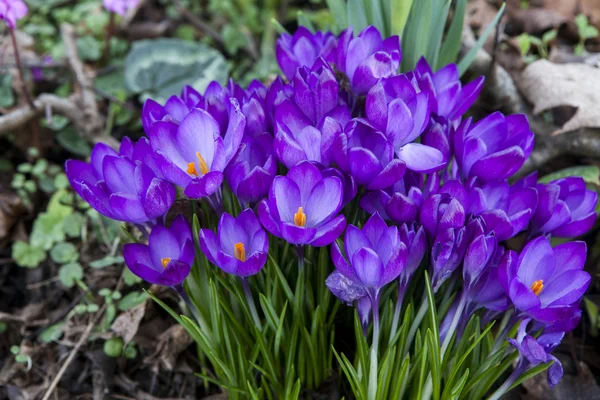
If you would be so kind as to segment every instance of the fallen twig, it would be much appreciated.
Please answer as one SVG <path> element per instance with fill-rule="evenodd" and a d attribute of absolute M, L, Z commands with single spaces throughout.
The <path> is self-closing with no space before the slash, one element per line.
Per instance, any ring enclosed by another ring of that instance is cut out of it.
<path fill-rule="evenodd" d="M 104 305 L 95 316 L 93 320 L 89 322 L 84 332 L 74 347 L 56 375 L 45 394 L 42 400 L 48 400 L 64 374 L 68 367 L 74 359 L 77 353 L 81 347 L 89 337 L 94 327 L 98 322 L 102 316 L 107 305 Z"/>

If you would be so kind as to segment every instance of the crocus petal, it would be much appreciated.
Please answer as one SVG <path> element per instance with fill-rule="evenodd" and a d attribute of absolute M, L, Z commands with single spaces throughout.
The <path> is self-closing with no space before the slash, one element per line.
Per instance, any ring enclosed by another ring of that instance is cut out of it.
<path fill-rule="evenodd" d="M 568 238 L 577 237 L 582 235 L 588 232 L 594 225 L 597 219 L 597 215 L 595 211 L 591 211 L 588 215 L 581 219 L 564 224 L 553 230 L 552 231 L 552 235 L 558 237 L 563 237 Z"/>
<path fill-rule="evenodd" d="M 315 226 L 331 216 L 338 213 L 341 207 L 343 198 L 343 189 L 341 181 L 336 177 L 327 177 L 315 185 L 307 202 L 305 211 L 307 216 L 307 226 Z"/>
<path fill-rule="evenodd" d="M 352 256 L 352 266 L 357 277 L 364 286 L 368 288 L 378 288 L 384 272 L 384 266 L 376 252 L 372 249 L 368 248 L 361 248 Z"/>
<path fill-rule="evenodd" d="M 519 278 L 516 278 L 511 281 L 508 293 L 516 308 L 522 311 L 527 311 L 535 307 L 539 307 L 540 301 L 530 288 L 521 282 Z"/>
<path fill-rule="evenodd" d="M 346 221 L 344 215 L 339 215 L 330 221 L 326 223 L 319 226 L 315 235 L 310 244 L 315 247 L 327 246 L 336 240 L 341 235 L 344 230 L 346 226 Z"/>
<path fill-rule="evenodd" d="M 209 196 L 217 191 L 220 187 L 223 181 L 224 177 L 222 172 L 216 171 L 211 171 L 206 174 L 201 176 L 200 178 L 192 179 L 185 189 L 184 194 L 191 198 L 201 198 Z"/>
<path fill-rule="evenodd" d="M 590 276 L 587 272 L 578 270 L 569 270 L 557 276 L 552 282 L 544 286 L 539 296 L 542 307 L 569 305 L 579 301 L 582 296 L 589 285 L 591 280 Z"/>
<path fill-rule="evenodd" d="M 280 225 L 281 232 L 281 236 L 291 244 L 295 244 L 300 245 L 309 244 L 315 236 L 318 231 L 314 228 L 310 228 L 300 227 L 290 223 L 284 222 Z"/>
<path fill-rule="evenodd" d="M 417 143 L 409 143 L 396 150 L 396 153 L 399 158 L 406 163 L 407 168 L 416 172 L 427 173 L 434 172 L 442 168 L 444 164 L 444 155 L 437 149 Z"/>

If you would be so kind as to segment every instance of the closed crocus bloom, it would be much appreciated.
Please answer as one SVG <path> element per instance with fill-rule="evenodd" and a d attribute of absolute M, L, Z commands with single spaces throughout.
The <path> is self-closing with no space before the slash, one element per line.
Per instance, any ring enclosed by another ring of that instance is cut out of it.
<path fill-rule="evenodd" d="M 527 244 L 519 256 L 513 251 L 508 251 L 504 256 L 499 267 L 499 281 L 510 298 L 517 310 L 543 323 L 555 323 L 571 316 L 578 307 L 578 303 L 589 284 L 591 279 L 589 274 L 583 270 L 586 256 L 586 242 L 571 242 L 558 245 L 553 249 L 546 237 L 538 237 Z"/>
<path fill-rule="evenodd" d="M 334 176 L 324 177 L 317 167 L 306 161 L 300 163 L 289 170 L 286 176 L 279 176 L 275 177 L 269 193 L 269 197 L 259 204 L 258 213 L 261 223 L 271 234 L 284 239 L 292 244 L 301 245 L 307 244 L 318 247 L 329 245 L 343 232 L 346 222 L 343 215 L 338 215 L 343 201 L 343 185 L 339 178 Z"/>
<path fill-rule="evenodd" d="M 367 189 L 374 190 L 387 188 L 393 185 L 402 178 L 406 167 L 404 162 L 394 157 L 394 151 L 384 134 L 371 125 L 364 119 L 355 119 L 348 123 L 344 132 L 338 136 L 334 144 L 333 155 L 340 169 L 353 177 L 359 185 L 364 185 Z"/>
<path fill-rule="evenodd" d="M 489 267 L 489 263 L 491 262 L 496 251 L 497 244 L 497 240 L 493 232 L 491 233 L 478 235 L 468 246 L 465 255 L 463 263 L 463 279 L 467 288 L 472 287 L 480 278 L 485 270 Z"/>
<path fill-rule="evenodd" d="M 401 58 L 400 38 L 396 35 L 383 40 L 380 32 L 373 26 L 367 26 L 357 37 L 353 37 L 352 28 L 349 28 L 340 35 L 337 50 L 337 67 L 346 74 L 355 95 L 365 94 L 382 78 L 387 78 L 396 74 L 400 66 Z"/>
<path fill-rule="evenodd" d="M 473 184 L 469 189 L 469 212 L 484 219 L 486 223 L 486 230 L 489 232 L 494 231 L 496 238 L 500 241 L 506 240 L 516 235 L 527 228 L 531 219 L 537 203 L 537 191 L 533 188 L 524 188 L 515 186 L 511 186 L 505 181 L 498 181 L 484 184 L 480 186 Z"/>
<path fill-rule="evenodd" d="M 132 161 L 131 159 L 120 155 L 107 145 L 97 143 L 92 150 L 90 164 L 77 160 L 67 160 L 65 164 L 65 172 L 74 190 L 97 211 L 105 216 L 116 220 L 138 224 L 148 223 L 152 224 L 165 215 L 176 199 L 176 191 L 173 185 L 157 176 L 153 170 L 146 165 Z M 124 153 L 129 154 L 131 143 L 128 139 L 124 141 Z"/>
<path fill-rule="evenodd" d="M 236 275 L 243 278 L 257 274 L 263 267 L 267 259 L 268 249 L 268 236 L 261 226 L 252 209 L 246 209 L 236 218 L 226 213 L 222 214 L 218 226 L 218 232 L 216 233 L 209 229 L 201 229 L 199 239 L 201 249 L 209 261 L 227 273 Z"/>
<path fill-rule="evenodd" d="M 103 5 L 108 11 L 113 12 L 120 15 L 120 16 L 124 16 L 127 12 L 129 10 L 136 7 L 140 0 L 103 0 Z"/>
<path fill-rule="evenodd" d="M 342 131 L 342 127 L 350 120 L 350 112 L 347 106 L 338 104 L 338 85 L 332 70 L 320 59 L 312 70 L 303 67 L 298 69 L 294 82 L 294 89 L 292 99 L 284 99 L 275 107 L 275 151 L 281 162 L 289 168 L 304 160 L 314 161 L 326 167 L 332 163 L 332 144 Z"/>
<path fill-rule="evenodd" d="M 468 243 L 465 226 L 456 229 L 450 228 L 440 231 L 434 239 L 431 249 L 431 261 L 433 269 L 432 280 L 432 288 L 436 293 L 441 286 L 459 266 L 464 256 Z"/>
<path fill-rule="evenodd" d="M 465 224 L 465 204 L 467 204 L 467 193 L 463 186 L 457 181 L 453 180 L 447 182 L 440 190 L 442 192 L 433 194 L 424 200 L 423 204 L 420 211 L 420 221 L 424 228 L 430 238 L 436 237 L 438 233 L 446 230 L 450 228 L 459 228 Z"/>
<path fill-rule="evenodd" d="M 397 278 L 406 265 L 407 255 L 407 249 L 400 239 L 397 227 L 388 227 L 385 221 L 377 214 L 373 214 L 365 224 L 362 230 L 353 225 L 349 225 L 344 239 L 344 254 L 336 242 L 332 248 L 332 259 L 337 270 L 347 278 L 364 288 L 372 299 L 377 299 L 380 291 L 383 287 Z"/>
<path fill-rule="evenodd" d="M 554 360 L 548 371 L 547 375 L 549 387 L 553 387 L 560 381 L 563 375 L 563 367 L 559 360 L 550 353 L 560 344 L 564 336 L 564 332 L 542 333 L 539 337 L 535 338 L 527 333 L 527 329 L 531 322 L 531 319 L 524 319 L 520 324 L 516 337 L 514 339 L 508 338 L 509 343 L 517 349 L 519 353 L 519 359 L 517 369 L 521 373 L 531 367 Z"/>
<path fill-rule="evenodd" d="M 414 186 L 409 187 L 408 190 L 404 180 L 400 180 L 390 188 L 377 191 L 368 192 L 361 198 L 360 205 L 362 209 L 369 213 L 378 212 L 383 218 L 400 224 L 416 222 L 418 220 L 419 210 L 423 202 L 423 195 L 420 189 Z"/>
<path fill-rule="evenodd" d="M 504 254 L 505 250 L 503 246 L 497 246 L 491 261 L 489 267 L 484 270 L 475 284 L 471 285 L 468 296 L 469 300 L 475 309 L 484 308 L 493 312 L 503 312 L 507 310 L 510 302 L 502 286 L 498 281 L 498 266 Z"/>
<path fill-rule="evenodd" d="M 185 86 L 182 90 L 181 96 L 173 95 L 165 102 L 164 106 L 151 99 L 147 99 L 144 104 L 141 115 L 142 125 L 146 133 L 150 132 L 154 124 L 159 121 L 168 121 L 176 123 L 180 123 L 191 110 L 199 105 L 203 96 L 190 86 Z"/>
<path fill-rule="evenodd" d="M 458 68 L 456 64 L 449 64 L 434 73 L 424 57 L 422 57 L 418 62 L 414 70 L 409 75 L 414 81 L 415 85 L 422 91 L 428 94 L 429 99 L 431 106 L 431 112 L 450 121 L 458 121 L 476 100 L 483 87 L 484 77 L 480 77 L 476 79 L 464 86 L 460 81 Z"/>
<path fill-rule="evenodd" d="M 10 29 L 14 29 L 18 20 L 26 16 L 28 9 L 26 5 L 23 1 L 19 0 L 0 0 L 0 20 L 4 21 Z"/>
<path fill-rule="evenodd" d="M 580 236 L 590 230 L 596 221 L 597 215 L 595 210 L 598 197 L 597 193 L 586 188 L 585 181 L 580 177 L 568 177 L 553 181 L 547 184 L 537 184 L 538 200 L 537 207 L 531 220 L 530 231 L 531 235 L 542 234 L 549 234 L 559 237 L 575 237 Z"/>
<path fill-rule="evenodd" d="M 286 99 L 292 100 L 294 91 L 292 84 L 286 84 L 279 75 L 271 84 L 267 90 L 265 98 L 265 102 L 267 113 L 269 120 L 274 127 L 275 123 L 275 111 L 276 107 L 280 104 Z"/>
<path fill-rule="evenodd" d="M 273 150 L 273 140 L 270 134 L 264 133 L 254 138 L 245 136 L 236 155 L 229 164 L 225 171 L 225 176 L 228 184 L 234 194 L 235 194 L 242 204 L 247 205 L 255 203 L 267 196 L 270 187 L 277 170 L 277 165 Z"/>
<path fill-rule="evenodd" d="M 209 196 L 218 190 L 223 180 L 223 170 L 238 150 L 243 134 L 246 120 L 237 106 L 231 118 L 224 138 L 221 137 L 218 123 L 209 113 L 201 109 L 194 109 L 183 119 L 179 125 L 169 122 L 156 122 L 149 135 L 151 146 L 156 153 L 159 166 L 164 176 L 173 183 L 185 189 L 185 195 L 191 198 L 200 198 Z M 238 105 L 236 99 L 231 99 L 233 107 Z"/>
<path fill-rule="evenodd" d="M 452 159 L 453 153 L 453 147 L 454 128 L 448 120 L 435 114 L 431 114 L 429 123 L 421 136 L 421 143 L 426 146 L 434 148 L 440 151 L 443 156 L 442 160 L 443 164 L 447 164 Z"/>
<path fill-rule="evenodd" d="M 125 263 L 134 274 L 147 282 L 154 284 L 173 287 L 181 286 L 190 272 L 195 256 L 192 233 L 189 225 L 183 216 L 179 215 L 168 228 L 159 224 L 153 227 L 148 239 L 148 244 L 133 243 L 124 245 L 123 252 Z"/>
<path fill-rule="evenodd" d="M 405 75 L 399 75 L 377 82 L 368 93 L 366 99 L 366 114 L 369 121 L 376 129 L 384 133 L 400 159 L 405 162 L 408 169 L 419 172 L 431 172 L 441 169 L 444 164 L 444 156 L 437 148 L 420 143 L 413 143 L 421 134 L 428 125 L 430 112 L 426 93 L 417 93 Z"/>
<path fill-rule="evenodd" d="M 407 287 L 412 277 L 420 265 L 427 249 L 427 238 L 424 229 L 416 224 L 403 224 L 398 229 L 401 242 L 406 246 L 408 252 L 407 256 L 406 267 L 401 272 L 399 276 L 400 284 L 403 287 Z"/>
<path fill-rule="evenodd" d="M 470 118 L 466 120 L 457 128 L 454 138 L 454 149 L 455 157 L 461 178 L 465 181 L 476 176 L 480 182 L 485 182 L 503 180 L 509 178 L 521 167 L 532 151 L 534 143 L 534 134 L 530 130 L 526 116 L 521 114 L 505 116 L 499 112 L 495 112 L 473 125 Z"/>
<path fill-rule="evenodd" d="M 283 72 L 289 80 L 293 79 L 297 69 L 300 67 L 306 67 L 311 68 L 317 59 L 321 56 L 327 63 L 334 62 L 337 43 L 337 39 L 332 33 L 318 31 L 313 34 L 307 28 L 300 26 L 296 31 L 293 36 L 283 32 L 280 37 L 276 42 L 275 52 L 278 64 Z"/>

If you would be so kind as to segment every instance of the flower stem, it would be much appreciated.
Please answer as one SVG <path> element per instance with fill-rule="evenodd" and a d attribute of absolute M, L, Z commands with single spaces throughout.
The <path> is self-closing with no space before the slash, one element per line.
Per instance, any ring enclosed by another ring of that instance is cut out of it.
<path fill-rule="evenodd" d="M 255 324 L 259 331 L 263 330 L 262 329 L 262 325 L 259 317 L 249 284 L 248 278 L 241 278 L 242 285 L 247 302 L 253 319 Z"/>
<path fill-rule="evenodd" d="M 455 313 L 453 317 L 445 338 L 442 344 L 441 353 L 441 358 L 443 359 L 446 352 L 453 336 L 453 334 L 457 327 L 459 323 L 462 316 L 463 311 L 466 305 L 468 290 L 463 290 Z"/>
<path fill-rule="evenodd" d="M 9 28 L 15 59 L 17 67 L 22 90 L 29 105 L 32 109 L 35 109 L 35 106 L 28 90 L 26 84 L 24 76 L 23 68 L 17 42 L 15 33 L 15 29 Z"/>
<path fill-rule="evenodd" d="M 509 332 L 519 320 L 519 316 L 517 312 L 513 311 L 508 320 L 503 320 L 504 324 L 500 330 L 500 331 L 496 338 L 494 345 L 491 350 L 490 354 L 492 354 L 499 350 Z"/>
<path fill-rule="evenodd" d="M 300 271 L 304 269 L 305 259 L 305 255 L 304 246 L 302 245 L 298 245 L 296 248 L 297 252 L 298 264 L 298 270 Z"/>
<path fill-rule="evenodd" d="M 521 360 L 517 366 L 506 380 L 487 400 L 497 400 L 507 392 L 512 385 L 519 377 L 523 373 L 528 369 L 528 362 Z"/>
<path fill-rule="evenodd" d="M 115 24 L 115 13 L 110 11 L 109 16 L 109 22 L 106 29 L 106 40 L 103 57 L 103 62 L 106 66 L 108 64 L 110 56 L 111 44 L 112 37 L 114 36 Z"/>
<path fill-rule="evenodd" d="M 379 316 L 379 300 L 378 296 L 371 296 L 371 301 L 373 316 L 373 335 L 370 356 L 369 378 L 368 389 L 368 400 L 377 400 L 378 375 L 378 351 L 380 327 Z"/>
<path fill-rule="evenodd" d="M 406 292 L 406 288 L 398 279 L 398 296 L 397 301 L 395 307 L 389 339 L 389 345 L 391 345 L 394 338 L 397 332 L 399 322 L 400 314 L 402 308 L 403 298 Z"/>
<path fill-rule="evenodd" d="M 202 316 L 198 311 L 196 307 L 185 290 L 183 283 L 182 284 L 173 286 L 172 287 L 179 295 L 185 303 L 192 314 L 194 318 L 201 328 L 207 331 L 208 326 L 206 322 Z"/>

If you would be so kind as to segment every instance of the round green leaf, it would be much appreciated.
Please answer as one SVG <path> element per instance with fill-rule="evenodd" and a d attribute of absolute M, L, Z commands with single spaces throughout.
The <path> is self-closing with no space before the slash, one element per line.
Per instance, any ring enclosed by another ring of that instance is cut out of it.
<path fill-rule="evenodd" d="M 107 356 L 115 358 L 120 356 L 122 352 L 124 344 L 122 339 L 118 337 L 113 338 L 109 339 L 104 343 L 104 351 Z"/>
<path fill-rule="evenodd" d="M 118 306 L 119 310 L 124 311 L 131 309 L 144 302 L 145 302 L 148 297 L 147 293 L 143 292 L 131 292 L 125 296 L 119 301 Z"/>
<path fill-rule="evenodd" d="M 76 261 L 79 257 L 76 247 L 71 243 L 67 242 L 59 243 L 52 248 L 50 252 L 50 256 L 53 261 L 60 264 L 64 264 Z"/>
<path fill-rule="evenodd" d="M 62 336 L 64 329 L 65 322 L 61 322 L 51 326 L 47 328 L 40 334 L 39 339 L 44 343 L 49 343 L 58 340 Z"/>
<path fill-rule="evenodd" d="M 25 242 L 21 241 L 17 241 L 13 244 L 12 251 L 12 257 L 18 265 L 22 267 L 35 268 L 42 262 L 46 259 L 46 253 L 43 248 L 31 245 Z"/>
<path fill-rule="evenodd" d="M 70 263 L 62 266 L 59 270 L 59 279 L 61 283 L 65 286 L 70 288 L 74 286 L 77 280 L 81 280 L 83 277 L 83 269 L 79 263 Z"/>

